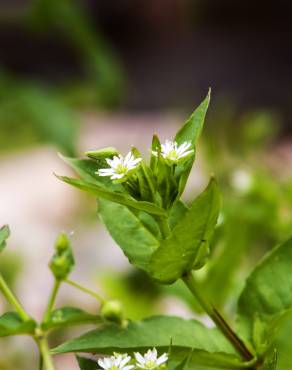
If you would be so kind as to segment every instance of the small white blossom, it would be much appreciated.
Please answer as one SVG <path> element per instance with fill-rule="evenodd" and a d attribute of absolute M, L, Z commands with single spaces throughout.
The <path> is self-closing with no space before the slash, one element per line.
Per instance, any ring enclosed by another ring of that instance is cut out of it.
<path fill-rule="evenodd" d="M 109 176 L 113 180 L 120 180 L 127 176 L 128 175 L 130 171 L 134 170 L 142 159 L 143 158 L 135 158 L 133 154 L 130 152 L 126 155 L 125 159 L 122 155 L 116 156 L 115 156 L 111 159 L 107 158 L 106 161 L 110 168 L 100 169 L 96 172 L 100 176 Z"/>
<path fill-rule="evenodd" d="M 164 144 L 161 144 L 161 155 L 168 163 L 172 164 L 176 164 L 183 159 L 185 159 L 194 152 L 194 149 L 189 149 L 191 146 L 191 142 L 187 142 L 187 141 L 180 145 L 179 146 L 177 142 L 173 141 L 166 140 Z M 158 156 L 158 152 L 156 151 L 152 151 L 153 156 Z"/>
<path fill-rule="evenodd" d="M 156 348 L 153 348 L 153 350 L 148 350 L 143 356 L 139 353 L 135 353 L 135 357 L 137 362 L 136 366 L 142 369 L 151 370 L 156 368 L 166 363 L 168 359 L 168 355 L 166 353 L 162 354 L 158 359 L 157 356 L 157 352 Z"/>
<path fill-rule="evenodd" d="M 243 169 L 239 169 L 235 171 L 234 171 L 231 178 L 231 184 L 235 190 L 236 190 L 241 193 L 245 193 L 249 191 L 251 189 L 253 180 L 252 177 L 252 175 L 247 171 Z"/>
<path fill-rule="evenodd" d="M 134 365 L 127 364 L 131 361 L 131 357 L 126 354 L 119 354 L 115 353 L 114 356 L 108 357 L 103 358 L 98 360 L 98 364 L 102 369 L 107 370 L 130 370 L 134 368 Z"/>

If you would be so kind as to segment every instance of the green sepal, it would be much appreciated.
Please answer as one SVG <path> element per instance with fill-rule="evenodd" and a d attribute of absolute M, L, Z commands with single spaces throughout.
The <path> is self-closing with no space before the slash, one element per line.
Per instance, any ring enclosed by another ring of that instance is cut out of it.
<path fill-rule="evenodd" d="M 116 148 L 112 147 L 106 147 L 104 148 L 98 149 L 85 152 L 85 155 L 90 158 L 96 160 L 105 159 L 110 158 L 111 160 L 114 156 L 118 156 L 119 154 L 119 153 Z"/>
<path fill-rule="evenodd" d="M 20 317 L 18 313 L 14 312 L 8 312 L 3 314 L 0 318 L 0 337 L 8 336 L 13 335 L 28 334 L 32 334 L 36 328 L 36 324 L 34 320 L 30 319 L 25 321 Z"/>
<path fill-rule="evenodd" d="M 86 312 L 78 308 L 72 307 L 63 307 L 52 311 L 47 321 L 42 324 L 42 328 L 45 330 L 59 329 L 58 328 L 84 324 L 93 324 L 97 325 L 104 322 L 100 315 L 94 315 Z"/>
<path fill-rule="evenodd" d="M 206 253 L 208 250 L 208 243 L 213 233 L 216 224 L 220 209 L 220 196 L 216 181 L 212 177 L 208 186 L 194 201 L 188 210 L 184 214 L 181 219 L 174 227 L 169 237 L 161 241 L 159 248 L 152 255 L 148 268 L 153 279 L 161 283 L 170 284 L 174 282 L 193 269 L 202 267 L 206 260 Z"/>
<path fill-rule="evenodd" d="M 65 280 L 68 276 L 73 268 L 75 263 L 70 241 L 66 234 L 62 233 L 58 236 L 55 245 L 55 249 L 56 251 L 51 260 L 49 266 L 54 276 L 58 280 Z"/>
<path fill-rule="evenodd" d="M 152 201 L 152 203 L 155 199 L 155 188 L 153 174 L 151 169 L 145 164 L 144 160 L 143 160 L 139 163 L 139 167 L 136 169 L 135 174 L 137 177 L 139 185 L 139 189 L 140 195 L 141 200 Z M 132 147 L 131 152 L 132 150 L 132 153 L 136 158 L 141 156 L 140 152 L 134 147 Z"/>
<path fill-rule="evenodd" d="M 6 246 L 6 241 L 7 239 L 10 235 L 10 230 L 8 225 L 5 225 L 0 228 L 0 253 Z"/>

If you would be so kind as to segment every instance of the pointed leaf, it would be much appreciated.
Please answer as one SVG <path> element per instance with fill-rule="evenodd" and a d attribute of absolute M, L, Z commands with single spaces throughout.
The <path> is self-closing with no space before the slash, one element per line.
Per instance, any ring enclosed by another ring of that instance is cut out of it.
<path fill-rule="evenodd" d="M 152 203 L 144 201 L 137 201 L 129 196 L 125 194 L 120 193 L 107 190 L 105 187 L 100 186 L 96 184 L 89 183 L 85 181 L 77 179 L 70 178 L 65 176 L 58 176 L 57 174 L 57 178 L 75 187 L 87 192 L 91 193 L 95 195 L 99 198 L 102 198 L 137 209 L 143 211 L 153 214 L 162 216 L 166 216 L 166 212 L 161 208 Z"/>
<path fill-rule="evenodd" d="M 63 156 L 59 154 L 60 158 L 66 163 L 85 181 L 90 183 L 102 185 L 108 188 L 117 190 L 122 191 L 123 187 L 121 185 L 115 184 L 107 177 L 102 177 L 97 174 L 98 169 L 102 168 L 107 167 L 106 161 L 101 160 L 97 161 L 97 160 L 77 158 L 71 158 Z"/>
<path fill-rule="evenodd" d="M 215 179 L 211 179 L 209 184 L 205 191 L 198 196 L 189 209 L 173 229 L 169 237 L 162 241 L 160 246 L 154 253 L 151 259 L 149 268 L 151 276 L 157 281 L 168 284 L 172 283 L 194 268 L 194 264 L 201 265 L 201 261 L 197 258 L 201 248 L 205 248 L 207 242 L 210 238 L 216 225 L 218 215 L 220 208 L 220 197 Z M 204 253 L 201 258 L 205 258 Z"/>
<path fill-rule="evenodd" d="M 15 312 L 7 312 L 0 317 L 0 337 L 23 334 L 29 334 L 33 333 L 36 326 L 36 324 L 33 320 L 23 321 L 21 317 Z"/>
<path fill-rule="evenodd" d="M 0 228 L 0 252 L 4 249 L 6 245 L 6 241 L 10 234 L 10 230 L 8 225 L 5 225 Z"/>
<path fill-rule="evenodd" d="M 189 354 L 191 349 L 193 349 L 193 356 L 189 359 L 192 364 L 204 364 L 220 368 L 240 368 L 242 364 L 239 359 L 234 353 L 233 348 L 217 329 L 208 329 L 195 320 L 186 320 L 176 317 L 159 316 L 149 318 L 139 322 L 130 322 L 126 328 L 114 324 L 106 325 L 97 330 L 92 331 L 80 337 L 67 342 L 54 349 L 52 353 L 82 352 L 110 354 L 114 351 L 131 353 L 135 351 L 144 351 L 154 347 L 161 353 L 167 351 L 169 347 L 170 341 L 172 341 L 171 354 L 172 358 L 179 362 L 183 360 Z"/>
<path fill-rule="evenodd" d="M 99 315 L 94 315 L 86 312 L 78 308 L 72 307 L 63 307 L 52 311 L 52 312 L 48 321 L 43 324 L 43 328 L 46 330 L 75 325 L 84 324 L 99 324 L 103 322 L 103 321 Z"/>
<path fill-rule="evenodd" d="M 175 141 L 180 145 L 187 141 L 191 142 L 191 149 L 194 149 L 196 152 L 196 146 L 201 133 L 203 128 L 204 123 L 207 110 L 210 102 L 210 98 L 211 90 L 209 89 L 207 96 L 204 100 L 185 123 L 181 129 L 177 133 L 175 137 Z M 185 188 L 186 184 L 188 178 L 194 162 L 196 156 L 192 156 L 190 159 L 181 165 L 180 164 L 176 170 L 180 177 L 177 199 L 179 199 Z"/>
<path fill-rule="evenodd" d="M 148 214 L 141 212 L 140 213 L 124 206 L 116 203 L 100 199 L 98 203 L 99 205 L 98 211 L 101 218 L 113 238 L 122 249 L 125 255 L 128 257 L 129 261 L 137 267 L 145 270 L 152 254 L 159 247 L 159 242 L 154 234 L 155 222 Z"/>
<path fill-rule="evenodd" d="M 238 306 L 237 322 L 239 331 L 243 337 L 253 343 L 257 350 L 263 350 L 261 344 L 268 348 L 269 343 L 267 341 L 271 342 L 280 323 L 283 318 L 292 308 L 292 277 L 291 273 L 292 269 L 292 238 L 291 238 L 266 255 L 263 260 L 259 263 L 250 275 L 239 299 Z M 262 343 L 259 342 L 261 337 Z"/>
<path fill-rule="evenodd" d="M 186 141 L 190 141 L 194 150 L 197 143 L 203 128 L 205 116 L 210 102 L 211 91 L 210 88 L 206 97 L 200 105 L 196 109 L 185 123 L 177 133 L 175 137 L 175 141 L 180 145 Z"/>

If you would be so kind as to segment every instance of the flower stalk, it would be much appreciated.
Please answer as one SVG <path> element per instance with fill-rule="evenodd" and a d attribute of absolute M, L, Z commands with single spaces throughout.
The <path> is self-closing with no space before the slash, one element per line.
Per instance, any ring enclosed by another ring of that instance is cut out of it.
<path fill-rule="evenodd" d="M 61 280 L 55 279 L 53 288 L 50 296 L 49 299 L 46 310 L 45 311 L 43 321 L 45 322 L 49 320 L 51 312 L 53 308 L 56 298 L 57 294 L 61 284 Z"/>
<path fill-rule="evenodd" d="M 91 296 L 97 300 L 102 304 L 105 303 L 105 299 L 100 296 L 100 295 L 85 287 L 71 280 L 67 279 L 63 281 L 75 288 Z"/>

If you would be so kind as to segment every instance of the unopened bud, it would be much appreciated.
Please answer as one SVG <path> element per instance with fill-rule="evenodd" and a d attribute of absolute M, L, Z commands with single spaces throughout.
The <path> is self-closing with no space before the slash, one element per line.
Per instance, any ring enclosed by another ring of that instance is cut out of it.
<path fill-rule="evenodd" d="M 62 233 L 61 233 L 58 237 L 55 243 L 55 247 L 58 252 L 61 252 L 69 248 L 70 247 L 70 243 L 69 239 L 66 234 Z"/>
<path fill-rule="evenodd" d="M 84 154 L 88 157 L 92 159 L 99 160 L 107 158 L 111 158 L 119 155 L 119 152 L 113 147 L 107 147 L 105 148 L 100 149 L 96 150 L 88 151 Z"/>
<path fill-rule="evenodd" d="M 118 323 L 122 323 L 123 319 L 123 310 L 121 302 L 120 302 L 116 300 L 112 300 L 104 303 L 101 309 L 101 315 L 104 319 Z"/>

